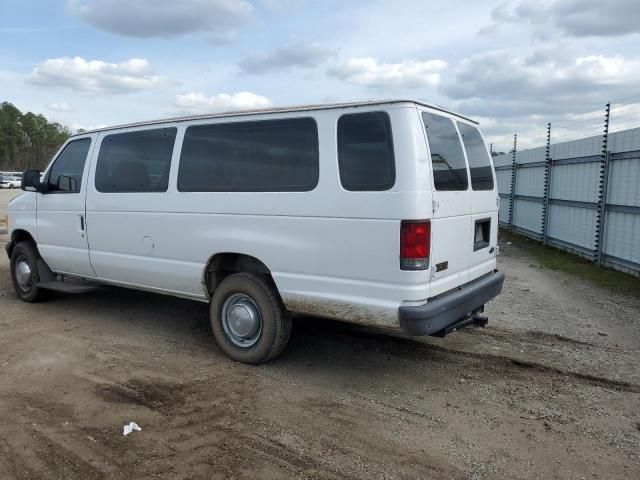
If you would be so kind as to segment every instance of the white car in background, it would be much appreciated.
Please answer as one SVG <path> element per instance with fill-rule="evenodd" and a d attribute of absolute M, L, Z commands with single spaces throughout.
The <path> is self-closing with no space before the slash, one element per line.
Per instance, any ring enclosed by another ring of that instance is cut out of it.
<path fill-rule="evenodd" d="M 17 188 L 21 188 L 21 176 L 15 175 L 11 175 L 13 176 L 5 176 L 0 179 L 0 188 L 7 188 L 12 189 Z"/>

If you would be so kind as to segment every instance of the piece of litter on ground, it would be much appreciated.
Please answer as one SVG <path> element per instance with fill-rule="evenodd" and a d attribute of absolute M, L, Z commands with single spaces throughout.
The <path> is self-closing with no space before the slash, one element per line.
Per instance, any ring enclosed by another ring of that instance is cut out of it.
<path fill-rule="evenodd" d="M 124 426 L 123 429 L 123 435 L 125 436 L 131 433 L 135 430 L 136 431 L 141 431 L 141 427 L 140 427 L 134 422 L 130 422 L 130 423 Z"/>
<path fill-rule="evenodd" d="M 513 243 L 509 241 L 505 243 L 508 245 L 511 245 Z"/>
<path fill-rule="evenodd" d="M 9 362 L 5 362 L 1 364 L 1 366 L 5 366 L 8 365 Z"/>

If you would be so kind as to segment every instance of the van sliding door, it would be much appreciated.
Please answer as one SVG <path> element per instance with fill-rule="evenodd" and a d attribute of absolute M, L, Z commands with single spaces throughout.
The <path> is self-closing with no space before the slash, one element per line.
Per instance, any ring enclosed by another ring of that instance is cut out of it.
<path fill-rule="evenodd" d="M 190 248 L 183 242 L 189 238 L 189 233 L 175 229 L 175 216 L 172 212 L 173 201 L 169 187 L 172 161 L 176 148 L 177 126 L 160 126 L 156 128 L 135 128 L 102 134 L 98 141 L 99 152 L 92 168 L 94 181 L 90 182 L 87 200 L 87 220 L 90 230 L 91 261 L 98 277 L 108 281 L 190 296 L 203 295 L 199 275 L 201 268 L 177 258 L 181 248 Z"/>

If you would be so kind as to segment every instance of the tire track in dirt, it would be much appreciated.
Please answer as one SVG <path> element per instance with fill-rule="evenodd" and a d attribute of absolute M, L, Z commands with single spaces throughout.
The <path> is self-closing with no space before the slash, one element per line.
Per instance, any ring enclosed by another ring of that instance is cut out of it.
<path fill-rule="evenodd" d="M 402 352 L 397 354 L 405 358 L 410 355 L 414 358 L 430 358 L 433 352 L 438 352 L 468 357 L 480 360 L 492 366 L 498 363 L 505 368 L 513 367 L 517 368 L 532 369 L 542 373 L 552 373 L 573 378 L 599 386 L 618 389 L 635 393 L 640 393 L 640 384 L 631 381 L 616 379 L 601 375 L 587 373 L 566 368 L 562 368 L 548 363 L 528 360 L 507 354 L 497 354 L 482 348 L 478 351 L 457 347 L 436 344 L 437 340 L 418 340 L 401 336 L 388 337 L 388 333 L 381 332 L 371 329 L 365 331 L 346 326 L 339 327 L 340 333 L 351 338 L 368 336 L 379 341 L 391 341 L 407 348 L 397 348 Z M 579 347 L 586 346 L 599 350 L 620 352 L 622 348 L 607 346 L 602 346 L 566 337 L 538 332 L 509 332 L 502 330 L 493 331 L 487 328 L 468 332 L 460 332 L 461 336 L 477 337 L 492 336 L 512 342 L 514 341 L 537 342 L 541 339 L 563 344 L 573 344 Z"/>
<path fill-rule="evenodd" d="M 534 370 L 541 373 L 550 373 L 572 378 L 596 386 L 613 388 L 619 390 L 635 393 L 640 393 L 640 385 L 622 380 L 618 380 L 605 377 L 552 366 L 538 362 L 524 360 L 502 355 L 497 355 L 490 353 L 483 353 L 473 352 L 449 348 L 441 346 L 430 345 L 430 348 L 440 351 L 482 360 L 492 365 L 501 364 L 504 368 L 515 367 Z"/>

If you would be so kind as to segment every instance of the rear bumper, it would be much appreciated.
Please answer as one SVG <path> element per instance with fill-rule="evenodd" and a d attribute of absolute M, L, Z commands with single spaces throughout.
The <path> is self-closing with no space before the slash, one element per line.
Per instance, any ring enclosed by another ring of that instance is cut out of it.
<path fill-rule="evenodd" d="M 449 326 L 457 322 L 481 307 L 487 302 L 501 293 L 505 277 L 503 272 L 495 271 L 434 298 L 422 305 L 416 306 L 404 306 L 399 308 L 399 317 L 403 330 L 412 335 L 435 335 Z"/>

